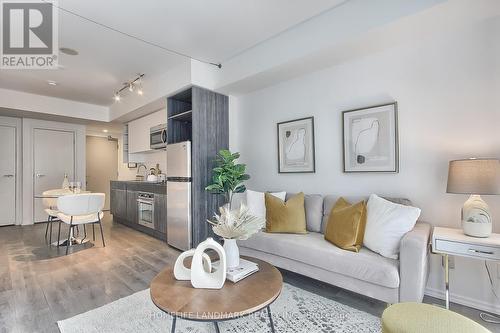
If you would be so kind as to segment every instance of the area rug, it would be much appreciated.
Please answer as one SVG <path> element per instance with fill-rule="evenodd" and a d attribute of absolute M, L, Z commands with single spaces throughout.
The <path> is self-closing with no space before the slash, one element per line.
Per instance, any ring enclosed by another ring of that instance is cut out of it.
<path fill-rule="evenodd" d="M 290 332 L 325 333 L 329 332 L 344 333 L 369 333 L 381 331 L 380 319 L 372 315 L 284 283 L 282 294 L 271 306 L 271 310 L 275 326 L 276 332 Z M 151 301 L 149 288 L 90 311 L 58 322 L 59 330 L 64 333 L 142 332 L 170 332 L 172 318 L 158 309 Z M 270 332 L 267 313 L 263 311 L 253 315 L 229 321 L 219 323 L 220 332 L 234 332 L 251 333 Z M 196 322 L 178 319 L 175 332 L 182 333 L 215 333 L 214 324 Z"/>

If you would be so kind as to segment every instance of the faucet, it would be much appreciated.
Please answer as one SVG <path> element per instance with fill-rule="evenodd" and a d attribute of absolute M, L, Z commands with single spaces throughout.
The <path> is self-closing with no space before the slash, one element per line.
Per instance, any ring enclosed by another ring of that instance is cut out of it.
<path fill-rule="evenodd" d="M 139 163 L 137 170 L 137 172 L 136 177 L 141 175 L 139 175 L 140 169 L 142 167 L 144 167 L 144 175 L 140 177 L 146 178 L 147 172 L 147 166 L 145 164 L 141 163 Z"/>

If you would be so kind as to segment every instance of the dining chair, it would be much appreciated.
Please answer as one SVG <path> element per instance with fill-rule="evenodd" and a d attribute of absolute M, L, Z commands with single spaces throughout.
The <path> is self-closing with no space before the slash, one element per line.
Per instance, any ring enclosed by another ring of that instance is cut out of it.
<path fill-rule="evenodd" d="M 71 246 L 72 229 L 80 225 L 83 225 L 85 234 L 84 239 L 86 238 L 86 233 L 85 224 L 92 224 L 93 230 L 93 236 L 95 241 L 94 225 L 98 223 L 100 228 L 102 243 L 103 247 L 105 247 L 105 243 L 101 221 L 104 214 L 102 211 L 105 203 L 105 193 L 86 193 L 84 194 L 80 194 L 66 195 L 62 196 L 57 199 L 57 205 L 59 212 L 57 215 L 61 221 L 69 225 L 68 238 L 66 248 L 66 254 L 68 254 L 70 244 Z"/>
<path fill-rule="evenodd" d="M 49 246 L 52 242 L 52 223 L 58 221 L 60 227 L 60 221 L 57 216 L 58 212 L 57 207 L 57 197 L 64 194 L 69 193 L 73 193 L 68 189 L 55 189 L 51 190 L 43 191 L 42 196 L 43 196 L 42 203 L 44 207 L 44 211 L 48 216 L 46 227 L 45 236 L 46 241 L 49 234 Z M 50 235 L 49 233 L 50 228 Z"/>

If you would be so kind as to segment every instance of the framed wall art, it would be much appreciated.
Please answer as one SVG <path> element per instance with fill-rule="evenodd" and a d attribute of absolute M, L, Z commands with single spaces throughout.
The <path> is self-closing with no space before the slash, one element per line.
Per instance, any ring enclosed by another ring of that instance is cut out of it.
<path fill-rule="evenodd" d="M 278 155 L 279 173 L 315 173 L 315 155 L 314 132 L 314 117 L 309 117 L 277 123 L 278 141 Z"/>
<path fill-rule="evenodd" d="M 343 128 L 343 150 L 344 172 L 388 172 L 397 173 L 399 169 L 398 135 L 397 102 L 393 103 L 358 109 L 346 111 L 342 112 Z"/>

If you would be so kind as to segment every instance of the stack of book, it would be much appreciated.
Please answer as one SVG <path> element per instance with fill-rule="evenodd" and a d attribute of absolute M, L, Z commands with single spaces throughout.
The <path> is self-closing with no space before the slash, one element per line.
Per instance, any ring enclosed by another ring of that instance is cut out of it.
<path fill-rule="evenodd" d="M 226 279 L 234 283 L 238 282 L 256 272 L 259 270 L 258 264 L 244 259 L 240 258 L 240 263 L 238 267 L 231 268 L 227 268 Z M 218 267 L 219 261 L 212 263 L 213 267 Z"/>

